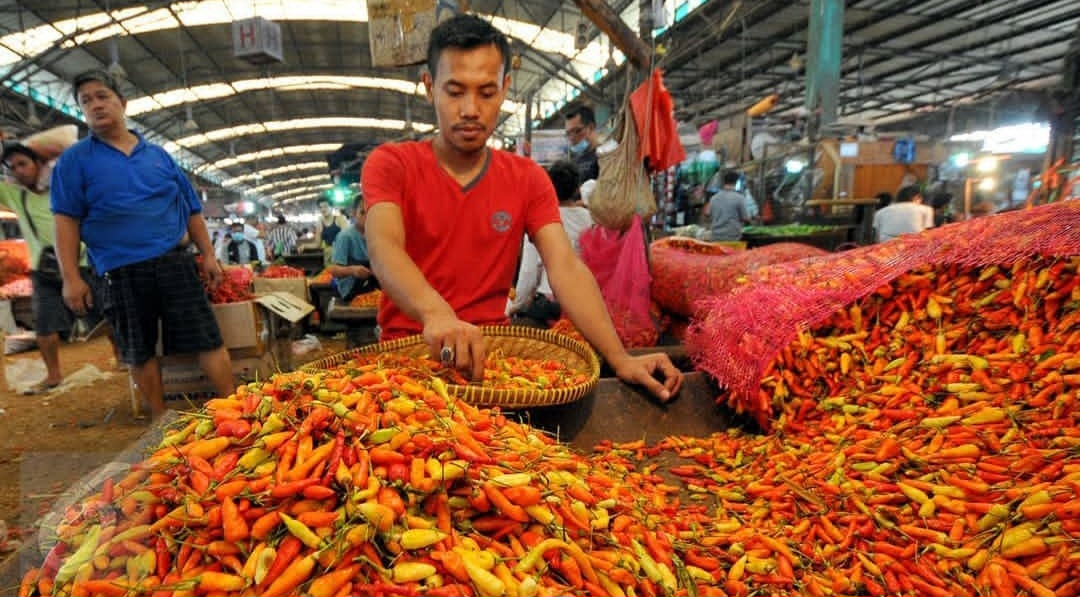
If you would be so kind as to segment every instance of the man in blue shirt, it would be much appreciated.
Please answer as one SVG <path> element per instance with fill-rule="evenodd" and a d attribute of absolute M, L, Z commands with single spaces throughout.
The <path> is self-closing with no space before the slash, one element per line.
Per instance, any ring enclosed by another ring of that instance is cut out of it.
<path fill-rule="evenodd" d="M 113 76 L 103 71 L 90 71 L 75 77 L 73 90 L 92 134 L 71 147 L 58 160 L 52 176 L 51 204 L 55 216 L 56 248 L 62 271 L 64 300 L 77 315 L 85 312 L 94 299 L 78 271 L 79 242 L 85 242 L 93 270 L 103 278 L 103 308 L 114 328 L 123 361 L 129 365 L 135 381 L 155 417 L 165 412 L 160 364 L 156 349 L 160 321 L 165 353 L 197 353 L 201 365 L 220 396 L 228 396 L 233 388 L 230 359 L 200 280 L 200 271 L 212 286 L 220 282 L 222 273 L 214 254 L 199 200 L 184 173 L 166 152 L 125 127 L 125 101 Z M 193 243 L 204 257 L 199 266 L 188 247 Z"/>
<path fill-rule="evenodd" d="M 366 239 L 363 234 L 366 214 L 362 197 L 357 196 L 353 205 L 353 225 L 345 228 L 336 237 L 333 244 L 332 262 L 328 268 L 334 279 L 334 283 L 341 298 L 347 302 L 358 295 L 366 293 L 378 287 L 378 282 L 371 271 Z"/>

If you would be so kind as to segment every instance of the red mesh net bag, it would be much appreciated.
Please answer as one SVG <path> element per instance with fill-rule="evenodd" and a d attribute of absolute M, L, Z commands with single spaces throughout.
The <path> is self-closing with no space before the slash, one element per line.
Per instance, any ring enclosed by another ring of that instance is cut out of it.
<path fill-rule="evenodd" d="M 1080 203 L 1066 202 L 954 224 L 876 245 L 757 270 L 734 292 L 707 298 L 698 305 L 705 317 L 691 326 L 685 341 L 698 367 L 712 375 L 727 390 L 724 399 L 739 412 L 749 412 L 765 430 L 770 428 L 777 409 L 783 426 L 790 427 L 815 406 L 852 397 L 879 396 L 889 412 L 903 412 L 906 396 L 933 396 L 969 400 L 1004 390 L 1022 398 L 1046 389 L 1044 381 L 1030 381 L 1030 372 L 1051 368 L 1057 356 L 1080 350 L 1080 286 L 1076 275 L 1080 252 Z"/>
<path fill-rule="evenodd" d="M 751 250 L 738 250 L 718 245 L 685 239 L 664 239 L 652 243 L 650 250 L 650 261 L 653 277 L 651 292 L 654 299 L 665 311 L 685 317 L 695 316 L 695 304 L 706 297 L 727 293 L 739 284 L 743 277 L 763 266 L 827 254 L 823 250 L 807 245 L 796 243 L 779 243 Z"/>
<path fill-rule="evenodd" d="M 595 277 L 618 334 L 624 345 L 628 347 L 655 346 L 659 336 L 658 326 L 650 314 L 649 284 L 651 279 L 640 217 L 635 215 L 630 226 L 624 233 L 596 226 L 584 231 L 580 237 L 581 257 Z"/>

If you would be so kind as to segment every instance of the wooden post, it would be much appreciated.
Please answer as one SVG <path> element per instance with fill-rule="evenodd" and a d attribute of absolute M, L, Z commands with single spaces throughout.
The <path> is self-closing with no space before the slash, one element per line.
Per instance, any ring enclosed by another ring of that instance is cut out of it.
<path fill-rule="evenodd" d="M 650 62 L 650 52 L 648 46 L 619 16 L 604 0 L 573 0 L 586 17 L 605 33 L 626 57 L 632 65 L 639 69 L 648 69 Z"/>

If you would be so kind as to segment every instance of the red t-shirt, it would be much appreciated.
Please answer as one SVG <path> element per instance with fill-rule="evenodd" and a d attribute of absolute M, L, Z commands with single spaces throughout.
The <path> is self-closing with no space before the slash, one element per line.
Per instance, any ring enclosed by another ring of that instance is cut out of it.
<path fill-rule="evenodd" d="M 561 222 L 555 191 L 546 172 L 532 160 L 503 151 L 490 150 L 488 164 L 475 181 L 464 188 L 439 166 L 431 141 L 381 145 L 366 160 L 362 171 L 361 186 L 367 209 L 381 202 L 393 202 L 401 209 L 405 233 L 405 249 L 430 284 L 453 308 L 459 319 L 478 325 L 506 323 L 505 309 L 524 235 L 533 236 L 544 225 Z M 385 294 L 377 314 L 383 340 L 422 332 L 421 323 L 408 318 Z"/>

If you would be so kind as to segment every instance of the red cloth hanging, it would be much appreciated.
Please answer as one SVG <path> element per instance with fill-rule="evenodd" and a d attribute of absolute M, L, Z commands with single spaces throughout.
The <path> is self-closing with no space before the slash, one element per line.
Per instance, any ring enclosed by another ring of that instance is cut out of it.
<path fill-rule="evenodd" d="M 649 79 L 641 84 L 630 96 L 630 103 L 640 140 L 639 149 L 642 160 L 647 158 L 649 168 L 653 171 L 660 171 L 684 162 L 687 154 L 680 141 L 674 116 L 674 103 L 670 94 L 664 85 L 660 69 L 655 69 Z"/>

